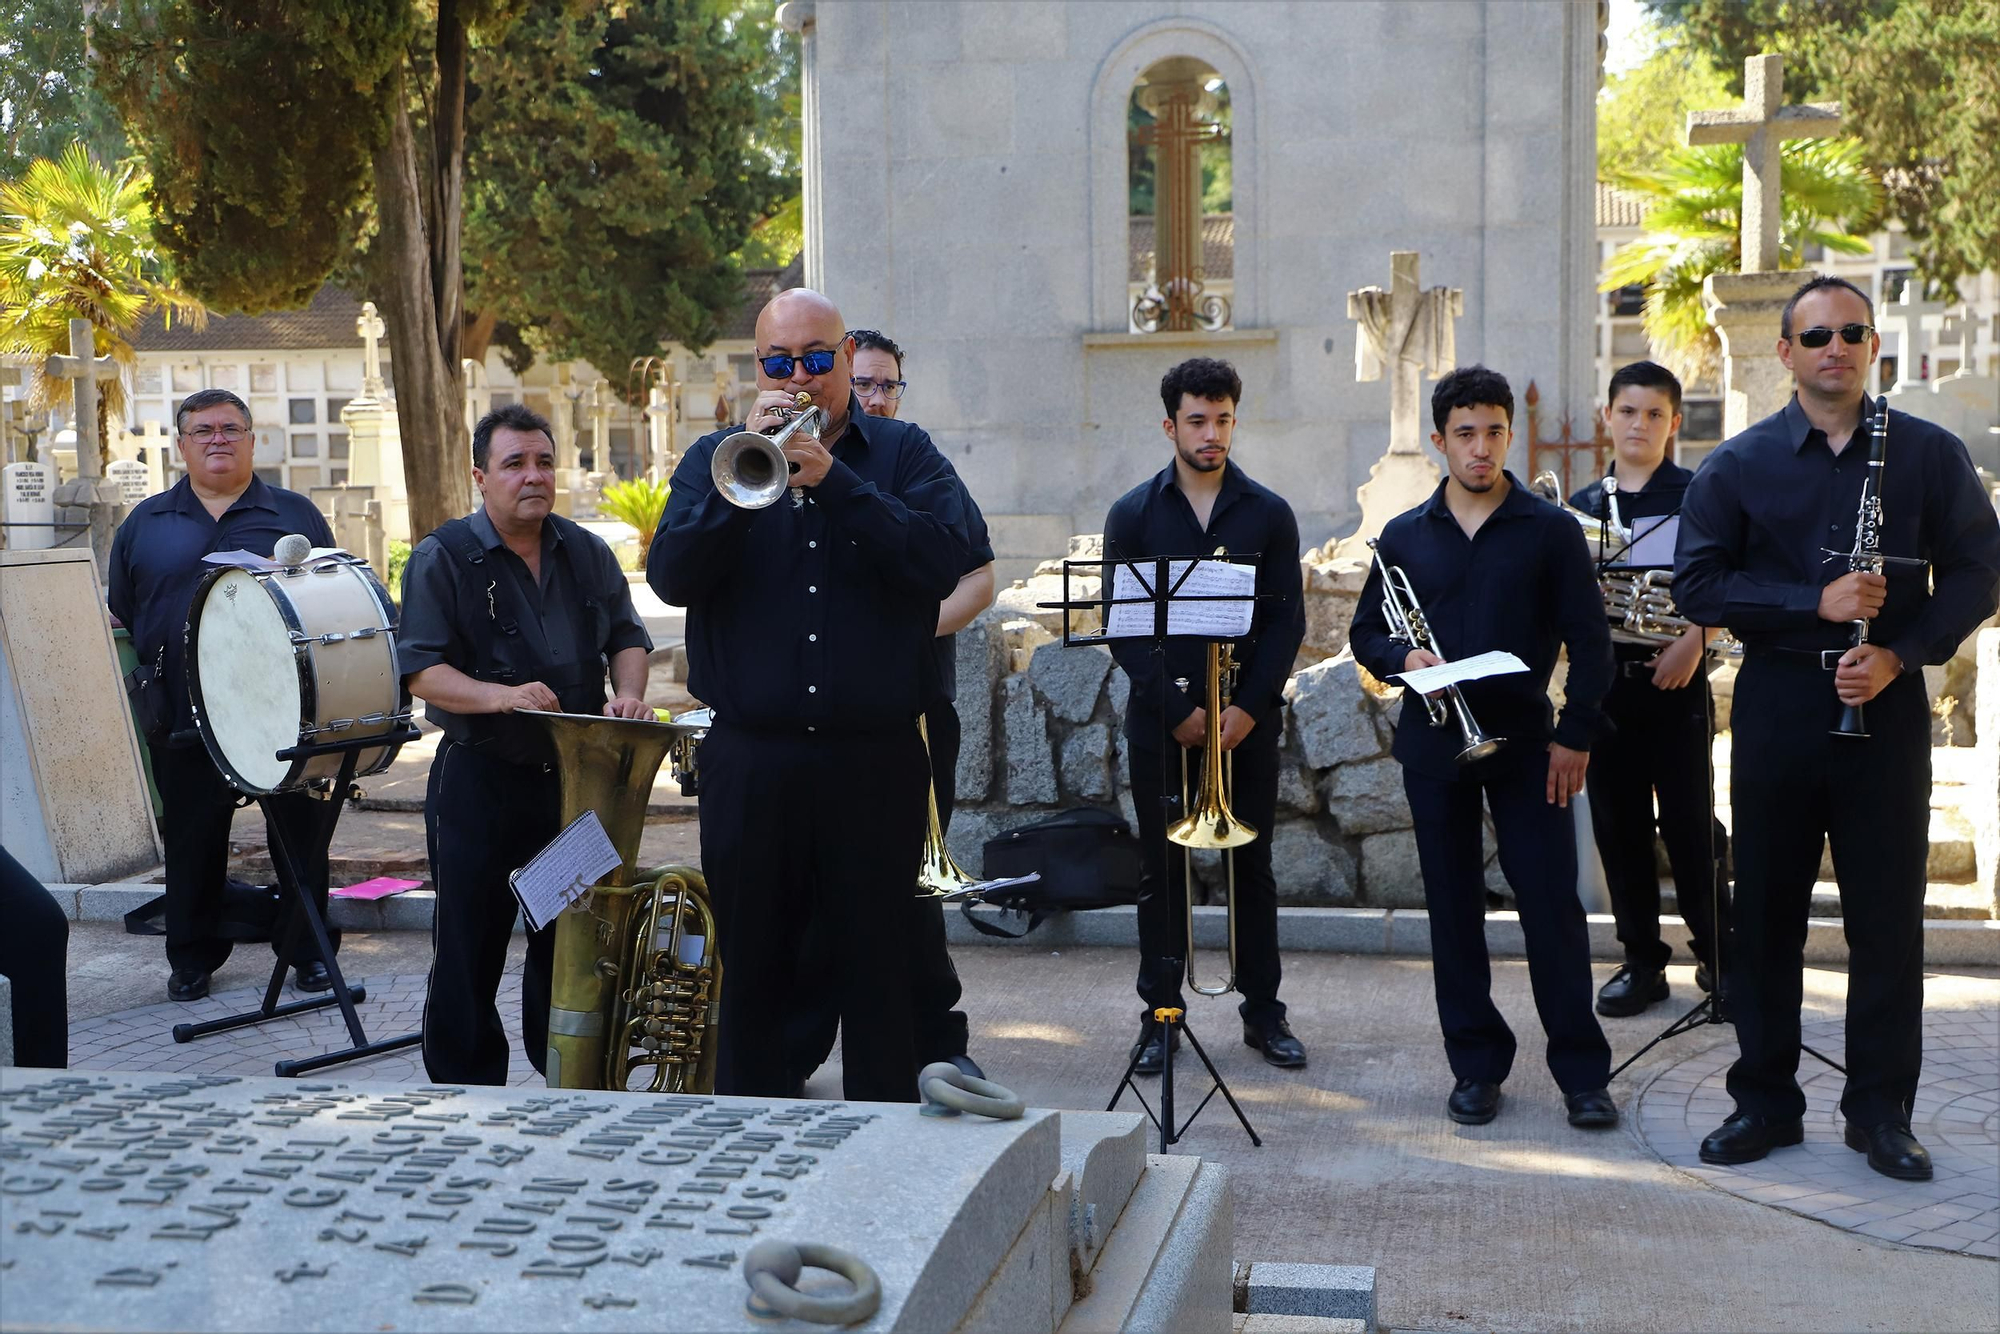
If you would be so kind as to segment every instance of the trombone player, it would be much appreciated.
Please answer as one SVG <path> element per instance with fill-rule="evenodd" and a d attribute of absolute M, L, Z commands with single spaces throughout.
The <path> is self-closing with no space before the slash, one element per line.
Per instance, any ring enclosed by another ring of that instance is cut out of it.
<path fill-rule="evenodd" d="M 1105 522 L 1105 558 L 1184 557 L 1212 553 L 1219 547 L 1257 560 L 1256 603 L 1250 634 L 1230 645 L 1243 672 L 1219 721 L 1220 744 L 1232 759 L 1231 807 L 1263 836 L 1234 850 L 1237 975 L 1244 1040 L 1275 1066 L 1300 1069 L 1308 1061 L 1303 1045 L 1291 1032 L 1278 992 L 1281 976 L 1270 833 L 1275 828 L 1283 686 L 1304 635 L 1299 534 L 1293 511 L 1279 495 L 1254 481 L 1230 457 L 1242 382 L 1228 362 L 1196 357 L 1171 368 L 1162 379 L 1163 431 L 1175 455 L 1166 467 L 1114 503 Z M 1113 640 L 1112 654 L 1131 682 L 1124 732 L 1143 863 L 1138 913 L 1142 947 L 1137 989 L 1144 1002 L 1135 1074 L 1159 1074 L 1169 1038 L 1151 1016 L 1158 1007 L 1186 1008 L 1180 983 L 1188 951 L 1186 851 L 1166 841 L 1164 797 L 1177 776 L 1177 756 L 1204 746 L 1208 722 L 1202 698 L 1207 644 L 1187 639 L 1169 640 L 1163 665 L 1148 640 Z"/>
<path fill-rule="evenodd" d="M 1505 469 L 1514 399 L 1505 378 L 1479 365 L 1447 373 L 1433 391 L 1434 444 L 1447 464 L 1447 476 L 1429 500 L 1386 524 L 1351 626 L 1350 645 L 1358 663 L 1381 680 L 1445 660 L 1415 639 L 1461 658 L 1504 649 L 1528 664 L 1528 671 L 1471 681 L 1425 702 L 1406 699 L 1393 743 L 1413 817 L 1431 929 L 1434 985 L 1449 1065 L 1456 1080 L 1446 1113 L 1459 1124 L 1483 1124 L 1495 1118 L 1515 1053 L 1515 1037 L 1491 999 L 1481 838 L 1481 800 L 1492 812 L 1501 866 L 1519 907 L 1537 1009 L 1549 1039 L 1547 1058 L 1574 1127 L 1609 1128 L 1619 1116 L 1607 1089 L 1611 1050 L 1593 1012 L 1585 911 L 1576 891 L 1576 846 L 1569 801 L 1581 788 L 1613 668 L 1609 626 L 1582 531 L 1570 517 L 1521 486 Z M 1554 720 L 1546 690 L 1560 648 L 1570 655 L 1562 715 Z M 1418 600 L 1421 607 L 1385 605 L 1385 579 Z M 1428 634 L 1403 634 L 1398 624 L 1420 609 Z M 1480 729 L 1505 740 L 1496 750 Z"/>
<path fill-rule="evenodd" d="M 808 923 L 818 919 L 838 960 L 836 989 L 847 1099 L 913 1102 L 917 1091 L 909 975 L 912 895 L 925 832 L 928 767 L 916 720 L 939 690 L 933 640 L 940 606 L 967 567 L 970 545 L 957 477 L 921 428 L 863 412 L 852 390 L 853 342 L 833 302 L 809 289 L 789 289 L 767 304 L 756 321 L 759 396 L 746 427 L 754 433 L 784 432 L 799 393 L 811 405 L 782 441 L 786 467 L 774 499 L 730 483 L 726 431 L 705 436 L 683 456 L 648 564 L 649 585 L 669 604 L 686 607 L 691 693 L 715 710 L 700 757 L 702 862 L 716 909 L 724 969 L 717 1077 L 720 1094 L 783 1097 L 789 1086 L 785 1020 L 803 1003 L 802 945 Z"/>

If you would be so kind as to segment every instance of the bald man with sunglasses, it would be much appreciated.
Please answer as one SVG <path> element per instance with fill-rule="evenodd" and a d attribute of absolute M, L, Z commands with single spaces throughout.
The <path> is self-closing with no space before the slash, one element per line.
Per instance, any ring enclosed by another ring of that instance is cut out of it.
<path fill-rule="evenodd" d="M 920 427 L 864 413 L 852 390 L 853 343 L 835 305 L 818 292 L 794 288 L 773 298 L 756 321 L 759 393 L 748 429 L 774 432 L 801 390 L 827 415 L 816 436 L 796 432 L 784 447 L 793 468 L 791 493 L 755 511 L 736 507 L 711 484 L 711 459 L 726 430 L 698 440 L 676 469 L 668 509 L 649 556 L 648 583 L 668 604 L 686 607 L 690 692 L 716 711 L 701 754 L 701 860 L 716 905 L 723 966 L 717 1085 L 723 1094 L 783 1097 L 789 1090 L 785 1021 L 810 998 L 801 954 L 809 922 L 828 933 L 843 1047 L 844 1095 L 855 1101 L 915 1101 L 917 1072 L 910 978 L 914 913 L 909 909 L 925 831 L 929 769 L 916 719 L 941 694 L 933 642 L 941 604 L 956 588 L 972 551 L 962 490 L 952 469 Z"/>
<path fill-rule="evenodd" d="M 1890 409 L 1866 398 L 1866 375 L 1879 350 L 1869 296 L 1844 279 L 1822 275 L 1802 285 L 1783 309 L 1777 351 L 1797 386 L 1786 407 L 1724 443 L 1692 478 L 1683 505 L 1673 593 L 1681 613 L 1697 625 L 1726 627 L 1746 645 L 1732 710 L 1736 955 L 1723 961 L 1740 1053 L 1726 1080 L 1736 1111 L 1700 1145 L 1700 1158 L 1718 1166 L 1746 1163 L 1802 1141 L 1806 1102 L 1796 1078 L 1801 1052 L 1802 956 L 1812 889 L 1830 838 L 1848 948 L 1844 1141 L 1878 1172 L 1900 1180 L 1929 1181 L 1933 1164 L 1910 1128 L 1922 1053 L 1923 927 L 1931 781 L 1930 712 L 1920 668 L 1949 660 L 1963 639 L 1993 613 L 2000 588 L 2000 526 L 1961 440 L 1934 424 L 1890 410 L 1882 469 L 1869 467 L 1874 416 Z M 1879 471 L 1880 539 L 1886 574 L 1853 571 L 1850 561 L 1866 474 Z M 1866 705 L 1866 737 L 1832 733 L 1844 705 Z M 1851 626 L 1866 621 L 1869 642 L 1855 646 Z"/>

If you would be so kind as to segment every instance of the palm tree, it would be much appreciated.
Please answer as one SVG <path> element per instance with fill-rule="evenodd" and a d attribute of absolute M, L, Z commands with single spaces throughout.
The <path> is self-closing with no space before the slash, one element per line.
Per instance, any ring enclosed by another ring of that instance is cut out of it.
<path fill-rule="evenodd" d="M 1646 234 L 1620 248 L 1608 261 L 1599 290 L 1608 291 L 1642 283 L 1647 290 L 1642 324 L 1654 348 L 1683 379 L 1698 379 L 1716 372 L 1721 348 L 1702 303 L 1703 282 L 1709 275 L 1739 270 L 1743 148 L 1732 144 L 1683 148 L 1668 156 L 1661 170 L 1618 174 L 1609 183 L 1653 201 L 1644 221 Z M 1880 184 L 1863 163 L 1860 143 L 1851 140 L 1790 141 L 1783 146 L 1780 250 L 1783 267 L 1797 268 L 1819 247 L 1845 254 L 1869 254 L 1870 240 L 1853 232 L 1879 216 L 1883 194 Z"/>
<path fill-rule="evenodd" d="M 131 167 L 109 168 L 99 165 L 80 144 L 72 144 L 58 159 L 35 159 L 19 179 L 0 185 L 0 350 L 33 360 L 29 407 L 39 413 L 66 401 L 66 382 L 47 375 L 46 357 L 69 352 L 69 320 L 83 317 L 94 329 L 94 352 L 129 366 L 135 358 L 130 339 L 149 310 L 159 307 L 168 323 L 177 315 L 205 323 L 206 308 L 176 283 L 153 245 L 149 177 Z M 96 428 L 100 458 L 108 448 L 107 423 L 124 410 L 123 383 L 113 380 L 103 385 Z M 84 427 L 77 423 L 80 446 Z"/>

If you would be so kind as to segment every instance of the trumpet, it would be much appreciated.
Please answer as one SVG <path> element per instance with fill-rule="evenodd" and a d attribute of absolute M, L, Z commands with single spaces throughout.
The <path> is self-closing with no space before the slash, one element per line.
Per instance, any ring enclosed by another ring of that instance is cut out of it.
<path fill-rule="evenodd" d="M 827 418 L 823 410 L 812 404 L 810 395 L 802 390 L 795 394 L 793 406 L 781 428 L 773 436 L 746 429 L 730 434 L 718 444 L 711 458 L 711 479 L 714 486 L 733 506 L 754 510 L 772 505 L 788 488 L 788 477 L 798 469 L 784 453 L 784 446 L 795 434 L 816 432 Z M 795 504 L 800 497 L 797 487 L 793 489 Z"/>
<path fill-rule="evenodd" d="M 1382 584 L 1382 604 L 1392 640 L 1443 658 L 1444 654 L 1437 644 L 1405 571 L 1399 566 L 1388 566 L 1382 559 L 1378 539 L 1367 540 Z M 1487 735 L 1475 719 L 1457 684 L 1448 685 L 1439 697 L 1421 695 L 1430 725 L 1441 729 L 1457 719 L 1463 744 L 1456 757 L 1458 764 L 1469 764 L 1492 755 L 1505 744 L 1505 739 Z"/>
<path fill-rule="evenodd" d="M 1206 649 L 1205 729 L 1202 762 L 1202 782 L 1197 802 L 1188 807 L 1188 752 L 1182 749 L 1182 806 L 1189 812 L 1165 832 L 1168 840 L 1184 848 L 1222 850 L 1225 864 L 1228 971 L 1220 987 L 1207 987 L 1197 980 L 1194 955 L 1194 890 L 1191 861 L 1184 858 L 1184 892 L 1188 901 L 1186 968 L 1189 987 L 1198 994 L 1217 997 L 1236 989 L 1237 955 L 1233 849 L 1255 841 L 1259 830 L 1234 815 L 1229 801 L 1233 785 L 1233 763 L 1222 747 L 1220 717 L 1228 698 L 1223 685 L 1225 675 L 1233 676 L 1235 666 L 1232 648 L 1211 640 Z M 1175 682 L 1184 692 L 1189 683 L 1183 677 Z"/>

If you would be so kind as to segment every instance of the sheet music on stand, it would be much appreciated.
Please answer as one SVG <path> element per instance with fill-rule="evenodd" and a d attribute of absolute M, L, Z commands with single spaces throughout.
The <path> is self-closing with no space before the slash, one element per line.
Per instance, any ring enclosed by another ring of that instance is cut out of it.
<path fill-rule="evenodd" d="M 532 928 L 540 931 L 607 874 L 624 864 L 595 811 L 587 809 L 521 869 L 510 873 L 508 880 Z"/>
<path fill-rule="evenodd" d="M 1634 520 L 1630 541 L 1602 562 L 1603 568 L 1624 570 L 1673 569 L 1680 519 L 1678 512 L 1669 515 L 1640 517 Z"/>
<path fill-rule="evenodd" d="M 1220 558 L 1175 559 L 1169 563 L 1167 634 L 1220 639 L 1248 636 L 1253 621 L 1257 567 Z M 1151 637 L 1156 633 L 1155 592 L 1151 584 L 1157 567 L 1152 560 L 1115 563 L 1111 600 L 1103 634 L 1105 638 Z"/>

